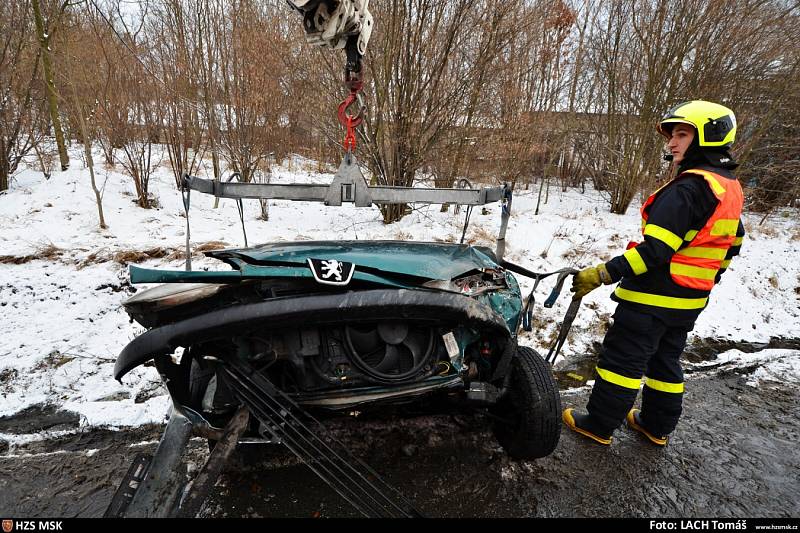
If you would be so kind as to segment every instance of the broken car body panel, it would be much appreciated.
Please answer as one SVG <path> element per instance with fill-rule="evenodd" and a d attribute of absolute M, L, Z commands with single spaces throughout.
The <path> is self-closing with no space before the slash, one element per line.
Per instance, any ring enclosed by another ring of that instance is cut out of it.
<path fill-rule="evenodd" d="M 351 153 L 347 155 L 331 186 L 248 184 L 220 184 L 187 176 L 181 191 L 187 213 L 186 270 L 174 271 L 130 267 L 131 283 L 165 283 L 141 292 L 123 304 L 130 317 L 148 329 L 124 347 L 113 370 L 116 379 L 152 360 L 171 396 L 175 413 L 161 442 L 171 448 L 170 427 L 180 427 L 182 417 L 190 422 L 193 433 L 211 439 L 234 433 L 236 416 L 244 407 L 258 424 L 247 428 L 246 437 L 282 443 L 357 509 L 360 500 L 383 501 L 383 510 L 361 509 L 366 516 L 415 516 L 419 514 L 389 485 L 376 492 L 377 474 L 337 445 L 310 411 L 335 416 L 367 411 L 384 412 L 387 405 L 416 412 L 465 406 L 488 409 L 496 437 L 512 457 L 531 459 L 553 452 L 560 433 L 560 402 L 550 366 L 533 350 L 516 345 L 523 307 L 520 288 L 511 271 L 527 275 L 526 270 L 502 261 L 511 202 L 511 188 L 455 190 L 368 187 Z M 253 247 L 205 252 L 227 265 L 230 269 L 192 271 L 189 235 L 189 194 L 193 190 L 238 200 L 240 208 L 242 198 L 277 198 L 366 206 L 391 196 L 392 202 L 452 203 L 476 206 L 499 200 L 502 205 L 497 251 L 463 244 L 392 241 L 331 241 L 271 243 Z M 342 475 L 364 483 L 342 482 Z M 156 484 L 159 491 L 175 484 Z M 163 467 L 152 475 L 163 477 Z"/>

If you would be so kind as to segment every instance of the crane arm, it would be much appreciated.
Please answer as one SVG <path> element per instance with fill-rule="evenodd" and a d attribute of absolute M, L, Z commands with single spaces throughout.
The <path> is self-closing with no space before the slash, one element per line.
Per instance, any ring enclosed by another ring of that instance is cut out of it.
<path fill-rule="evenodd" d="M 347 56 L 345 71 L 345 82 L 349 83 L 361 79 L 362 61 L 372 32 L 373 20 L 368 8 L 369 0 L 287 0 L 288 4 L 303 15 L 303 24 L 306 35 L 306 39 L 309 44 L 337 49 L 345 49 Z"/>

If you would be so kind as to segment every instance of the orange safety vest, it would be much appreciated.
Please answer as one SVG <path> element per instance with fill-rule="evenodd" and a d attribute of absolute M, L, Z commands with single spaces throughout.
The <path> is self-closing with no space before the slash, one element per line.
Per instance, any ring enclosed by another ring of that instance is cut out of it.
<path fill-rule="evenodd" d="M 702 229 L 689 231 L 684 238 L 684 242 L 673 255 L 670 264 L 670 273 L 674 282 L 685 287 L 702 290 L 711 290 L 717 273 L 735 239 L 743 206 L 743 192 L 739 180 L 726 178 L 713 172 L 697 169 L 690 169 L 680 174 L 675 180 L 691 173 L 703 177 L 718 201 L 717 207 Z M 642 224 L 642 233 L 644 234 L 648 216 L 648 209 L 663 187 L 650 195 L 641 208 Z"/>

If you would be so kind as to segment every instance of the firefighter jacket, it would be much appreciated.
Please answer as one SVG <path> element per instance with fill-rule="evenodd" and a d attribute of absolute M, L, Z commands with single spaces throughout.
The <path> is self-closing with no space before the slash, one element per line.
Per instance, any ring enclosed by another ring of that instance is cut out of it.
<path fill-rule="evenodd" d="M 619 303 L 655 315 L 670 325 L 691 328 L 699 314 L 706 306 L 711 288 L 718 282 L 734 256 L 739 254 L 744 234 L 744 228 L 740 220 L 743 201 L 741 186 L 730 171 L 717 167 L 699 166 L 684 171 L 650 196 L 641 208 L 643 241 L 605 264 L 613 281 L 620 281 L 611 298 Z"/>

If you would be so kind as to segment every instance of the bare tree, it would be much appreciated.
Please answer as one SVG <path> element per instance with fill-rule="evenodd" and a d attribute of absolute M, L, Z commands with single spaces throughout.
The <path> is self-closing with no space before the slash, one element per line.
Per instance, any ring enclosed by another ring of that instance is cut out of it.
<path fill-rule="evenodd" d="M 70 4 L 69 0 L 61 2 L 55 14 L 55 21 L 53 25 L 48 25 L 42 13 L 40 0 L 31 0 L 32 8 L 38 40 L 40 45 L 43 71 L 49 113 L 53 128 L 60 160 L 61 170 L 66 170 L 69 166 L 69 159 L 59 113 L 58 101 L 59 97 L 55 85 L 55 76 L 51 59 L 51 52 L 52 37 L 61 16 Z"/>
<path fill-rule="evenodd" d="M 116 162 L 115 151 L 123 146 L 123 138 L 129 119 L 129 114 L 124 89 L 129 77 L 127 72 L 128 64 L 131 60 L 130 53 L 120 39 L 111 20 L 92 3 L 85 11 L 86 25 L 91 29 L 87 33 L 93 41 L 80 48 L 84 52 L 91 52 L 82 56 L 89 64 L 93 65 L 94 82 L 78 94 L 91 99 L 91 104 L 86 102 L 86 108 L 96 106 L 96 124 L 97 132 L 95 137 L 103 152 L 106 165 L 114 166 Z"/>
<path fill-rule="evenodd" d="M 59 44 L 62 51 L 61 59 L 64 68 L 60 69 L 63 80 L 61 86 L 65 88 L 69 98 L 68 116 L 77 123 L 81 141 L 84 148 L 84 159 L 90 175 L 90 182 L 98 212 L 98 224 L 101 229 L 107 229 L 102 200 L 104 187 L 99 187 L 96 178 L 94 161 L 92 153 L 93 140 L 97 130 L 96 123 L 98 100 L 92 97 L 96 92 L 97 81 L 93 71 L 79 65 L 96 64 L 88 60 L 92 57 L 94 51 L 90 43 L 86 41 L 86 36 L 90 34 L 86 25 L 81 23 L 80 17 L 76 17 L 77 23 L 72 31 L 65 29 L 62 33 L 63 38 Z M 72 54 L 81 54 L 77 58 Z"/>
<path fill-rule="evenodd" d="M 283 110 L 287 95 L 282 83 L 283 62 L 280 57 L 286 53 L 282 45 L 285 41 L 281 37 L 281 17 L 275 14 L 276 7 L 263 5 L 253 0 L 237 0 L 228 4 L 224 17 L 214 20 L 213 38 L 217 46 L 219 71 L 217 105 L 213 111 L 219 116 L 221 147 L 231 169 L 239 174 L 243 182 L 251 182 L 262 168 L 268 173 L 268 156 L 277 150 L 286 130 Z"/>
<path fill-rule="evenodd" d="M 155 38 L 151 43 L 152 58 L 151 63 L 158 66 L 161 77 L 165 119 L 165 137 L 167 150 L 176 185 L 180 188 L 183 174 L 195 174 L 200 165 L 204 151 L 203 107 L 199 105 L 202 80 L 200 76 L 205 63 L 202 30 L 199 24 L 199 3 L 182 0 L 162 0 L 155 8 L 150 19 L 151 25 L 148 29 Z"/>
<path fill-rule="evenodd" d="M 206 119 L 206 134 L 211 153 L 214 179 L 219 180 L 221 176 L 219 140 L 220 139 L 219 122 L 214 103 L 216 97 L 215 82 L 218 77 L 218 66 L 215 60 L 217 49 L 212 37 L 212 20 L 219 17 L 219 6 L 209 0 L 197 1 L 197 6 L 194 30 L 197 36 L 197 45 L 203 60 L 198 66 L 198 74 L 202 89 L 202 104 Z M 218 199 L 215 199 L 215 208 L 218 204 Z"/>
<path fill-rule="evenodd" d="M 439 187 L 449 187 L 464 176 L 476 181 L 504 181 L 529 187 L 538 177 L 543 202 L 552 183 L 581 187 L 587 177 L 608 197 L 610 210 L 623 213 L 638 192 L 651 189 L 653 179 L 670 171 L 660 160 L 661 141 L 652 128 L 668 105 L 699 98 L 720 101 L 735 110 L 741 126 L 736 149 L 745 181 L 771 190 L 759 170 L 787 179 L 794 160 L 792 118 L 798 49 L 798 6 L 781 0 L 618 0 L 509 0 L 500 6 L 487 0 L 387 0 L 373 3 L 376 25 L 366 62 L 364 91 L 369 111 L 361 131 L 358 156 L 374 183 L 410 186 L 427 172 Z M 294 151 L 316 158 L 322 171 L 341 157 L 342 127 L 336 119 L 336 108 L 345 93 L 341 78 L 343 55 L 306 46 L 296 14 L 278 3 L 252 0 L 152 0 L 119 8 L 121 0 L 104 0 L 102 13 L 93 0 L 84 11 L 69 9 L 72 36 L 50 51 L 56 86 L 75 88 L 63 113 L 74 137 L 101 145 L 107 163 L 119 160 L 133 179 L 140 205 L 147 205 L 149 176 L 161 153 L 152 143 L 164 143 L 176 181 L 198 169 L 206 149 L 210 152 L 215 178 L 221 178 L 222 160 L 245 181 L 270 180 L 273 165 Z M 29 154 L 47 130 L 46 84 L 40 83 L 31 0 L 15 0 L 4 5 L 6 18 L 28 16 L 20 31 L 3 33 L 2 88 L 15 97 L 0 102 L 0 111 L 25 108 L 25 113 L 1 115 L 4 153 Z M 44 34 L 68 0 L 40 0 Z M 382 206 L 385 223 L 402 218 L 406 205 Z M 766 204 L 785 205 L 788 197 L 764 198 Z M 74 77 L 61 75 L 73 59 Z M 5 156 L 7 168 L 20 156 Z"/>
<path fill-rule="evenodd" d="M 376 28 L 368 58 L 370 84 L 368 90 L 371 107 L 364 128 L 366 164 L 379 183 L 390 185 L 412 186 L 417 172 L 441 146 L 441 141 L 456 127 L 468 126 L 483 84 L 494 59 L 502 48 L 501 22 L 519 2 L 507 2 L 513 8 L 497 10 L 492 2 L 458 0 L 451 2 L 438 2 L 434 0 L 393 0 L 379 3 L 374 10 L 376 19 L 382 21 Z M 381 208 L 385 224 L 401 219 L 405 211 L 405 205 L 386 205 Z M 456 140 L 455 165 L 464 146 L 463 140 Z"/>
<path fill-rule="evenodd" d="M 736 110 L 743 124 L 749 119 L 748 103 L 765 91 L 758 83 L 774 69 L 776 61 L 781 62 L 781 50 L 785 48 L 787 35 L 796 34 L 787 15 L 794 9 L 777 2 L 738 0 L 724 3 L 695 0 L 623 0 L 615 3 L 599 5 L 600 15 L 590 33 L 587 74 L 598 89 L 591 111 L 601 114 L 601 120 L 588 126 L 594 142 L 586 144 L 602 147 L 602 151 L 590 154 L 601 159 L 597 188 L 607 191 L 612 212 L 623 213 L 637 192 L 651 187 L 653 178 L 665 169 L 658 164 L 662 142 L 652 131 L 653 126 L 668 106 L 689 99 L 705 99 L 719 101 Z"/>
<path fill-rule="evenodd" d="M 163 129 L 163 102 L 159 99 L 160 93 L 151 86 L 148 91 L 136 82 L 144 77 L 142 72 L 132 64 L 129 79 L 120 89 L 129 113 L 129 121 L 119 135 L 121 143 L 122 156 L 117 159 L 132 179 L 137 193 L 137 204 L 143 208 L 153 207 L 155 201 L 150 194 L 149 189 L 150 178 L 155 168 L 161 161 L 160 146 L 161 136 Z"/>
<path fill-rule="evenodd" d="M 0 192 L 9 188 L 9 179 L 26 156 L 40 140 L 42 133 L 37 127 L 43 110 L 41 95 L 34 82 L 37 73 L 41 50 L 35 46 L 30 2 L 15 0 L 0 3 Z"/>
<path fill-rule="evenodd" d="M 574 12 L 560 0 L 555 0 L 525 6 L 519 13 L 511 28 L 525 28 L 517 34 L 497 63 L 491 93 L 495 95 L 492 105 L 487 108 L 494 113 L 489 145 L 497 163 L 496 175 L 500 180 L 513 184 L 532 175 L 536 161 L 541 165 L 541 174 L 544 179 L 553 173 L 552 168 L 560 156 L 560 141 L 569 130 L 555 113 L 569 85 L 567 76 L 568 38 L 576 19 Z"/>
<path fill-rule="evenodd" d="M 99 102 L 104 133 L 101 137 L 111 147 L 104 150 L 108 153 L 114 149 L 123 151 L 116 159 L 132 179 L 136 191 L 137 203 L 141 208 L 152 208 L 156 203 L 149 191 L 150 176 L 161 160 L 161 147 L 164 131 L 164 94 L 162 90 L 163 81 L 155 73 L 149 52 L 152 36 L 147 33 L 146 22 L 150 12 L 150 3 L 144 3 L 140 11 L 122 13 L 120 0 L 113 1 L 107 14 L 94 9 L 93 25 L 96 34 L 108 36 L 101 41 L 107 77 L 103 100 Z M 113 35 L 109 36 L 104 28 L 104 24 Z"/>
<path fill-rule="evenodd" d="M 764 100 L 769 103 L 768 112 L 753 118 L 749 130 L 744 131 L 745 147 L 740 161 L 744 164 L 739 176 L 742 182 L 751 187 L 748 205 L 752 210 L 764 213 L 765 217 L 779 207 L 800 207 L 800 145 L 797 140 L 800 136 L 800 113 L 797 103 L 800 98 L 800 60 L 796 49 L 787 54 L 787 60 L 774 75 L 777 79 L 766 85 L 771 89 L 764 93 Z"/>

